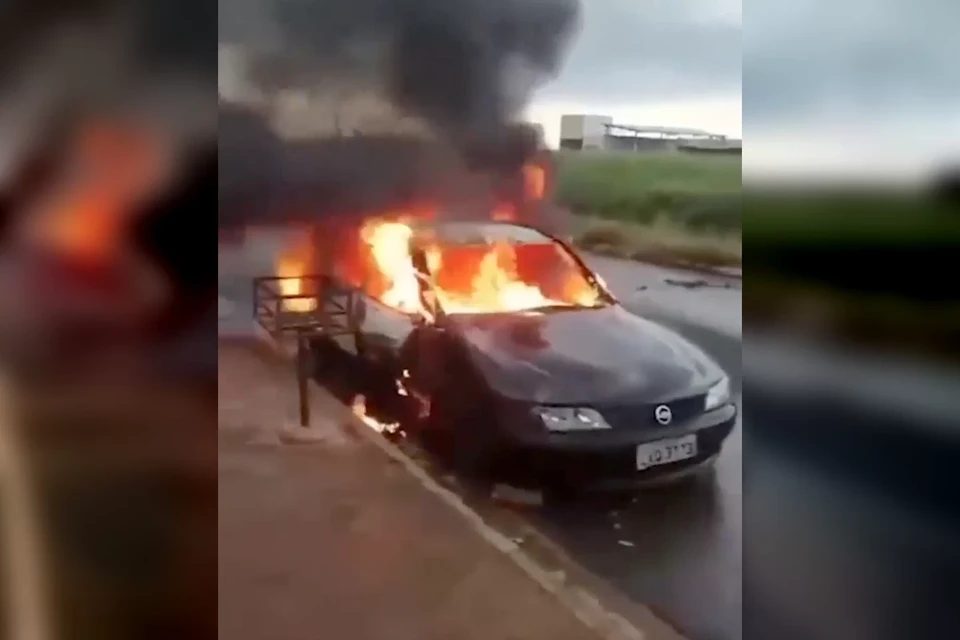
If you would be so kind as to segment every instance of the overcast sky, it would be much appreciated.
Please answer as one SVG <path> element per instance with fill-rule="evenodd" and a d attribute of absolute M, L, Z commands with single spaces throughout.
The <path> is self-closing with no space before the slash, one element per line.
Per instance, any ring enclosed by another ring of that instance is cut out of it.
<path fill-rule="evenodd" d="M 618 123 L 691 126 L 746 138 L 744 165 L 808 165 L 830 168 L 841 165 L 898 170 L 960 156 L 960 4 L 954 0 L 752 0 L 746 5 L 747 23 L 744 30 L 741 0 L 588 0 L 583 3 L 583 28 L 560 75 L 537 93 L 527 113 L 545 126 L 547 136 L 555 145 L 561 113 L 593 113 L 611 115 Z"/>
<path fill-rule="evenodd" d="M 564 113 L 593 113 L 613 116 L 616 121 L 623 124 L 697 127 L 733 136 L 741 134 L 742 17 L 740 0 L 595 0 L 582 3 L 582 29 L 559 76 L 538 92 L 528 111 L 529 117 L 543 123 L 549 143 L 557 144 L 559 117 Z"/>
<path fill-rule="evenodd" d="M 782 0 L 777 3 L 753 1 L 747 7 L 748 19 L 743 41 L 744 113 L 748 152 L 745 156 L 745 170 L 755 170 L 759 164 L 783 166 L 798 163 L 830 171 L 854 166 L 865 173 L 922 173 L 929 165 L 960 157 L 960 39 L 956 34 L 960 19 L 960 5 L 954 0 Z"/>
<path fill-rule="evenodd" d="M 744 166 L 806 164 L 831 170 L 833 165 L 911 167 L 960 157 L 960 3 L 955 0 L 749 0 L 745 30 L 741 0 L 582 0 L 582 27 L 557 78 L 538 89 L 525 115 L 543 125 L 549 143 L 557 144 L 560 116 L 566 112 L 608 115 L 625 124 L 694 127 L 746 138 Z M 225 0 L 235 5 L 265 0 Z"/>

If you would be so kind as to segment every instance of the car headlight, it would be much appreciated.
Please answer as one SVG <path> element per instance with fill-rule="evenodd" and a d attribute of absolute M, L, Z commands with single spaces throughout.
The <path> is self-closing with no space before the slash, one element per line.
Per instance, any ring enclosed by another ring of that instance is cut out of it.
<path fill-rule="evenodd" d="M 721 380 L 712 386 L 708 391 L 705 400 L 705 411 L 710 411 L 719 407 L 729 402 L 731 396 L 730 387 L 730 382 L 728 377 L 724 376 Z"/>
<path fill-rule="evenodd" d="M 542 421 L 544 425 L 549 431 L 562 432 L 610 429 L 610 425 L 604 420 L 600 413 L 592 409 L 584 408 L 549 407 L 539 407 L 533 411 Z"/>

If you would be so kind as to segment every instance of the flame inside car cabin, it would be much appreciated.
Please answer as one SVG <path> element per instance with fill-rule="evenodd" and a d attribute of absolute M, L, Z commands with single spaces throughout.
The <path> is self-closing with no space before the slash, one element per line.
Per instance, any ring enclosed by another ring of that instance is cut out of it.
<path fill-rule="evenodd" d="M 359 229 L 360 273 L 348 274 L 348 280 L 385 305 L 407 314 L 418 314 L 432 320 L 433 314 L 421 295 L 421 277 L 415 264 L 413 246 L 419 246 L 423 250 L 433 290 L 440 306 L 447 314 L 477 314 L 523 312 L 545 307 L 561 307 L 594 306 L 600 295 L 579 269 L 573 258 L 556 244 L 547 241 L 522 244 L 499 241 L 486 245 L 447 243 L 419 232 L 407 216 L 393 216 L 367 220 Z M 277 271 L 285 295 L 303 295 L 304 278 L 315 263 L 316 248 L 307 242 L 291 245 L 278 260 Z M 286 310 L 296 312 L 310 312 L 316 307 L 316 298 L 289 298 L 284 301 Z M 521 277 L 518 263 L 523 260 L 527 277 Z M 341 271 L 351 269 L 340 264 Z"/>
<path fill-rule="evenodd" d="M 332 257 L 332 271 L 347 284 L 363 290 L 369 296 L 398 311 L 433 320 L 435 302 L 447 314 L 477 314 L 527 312 L 546 307 L 595 306 L 601 295 L 566 249 L 546 236 L 528 238 L 520 241 L 509 238 L 487 238 L 452 240 L 437 232 L 445 223 L 432 223 L 439 218 L 435 207 L 419 205 L 402 211 L 385 211 L 377 217 L 366 220 L 346 236 L 323 232 L 327 243 L 322 249 L 317 241 L 292 244 L 277 262 L 277 273 L 285 296 L 303 295 L 304 277 L 317 271 L 317 253 L 323 253 L 325 261 Z M 538 201 L 544 197 L 547 176 L 546 168 L 532 162 L 522 169 L 526 201 Z M 488 223 L 522 223 L 518 205 L 502 200 L 489 211 Z M 287 298 L 284 309 L 294 312 L 311 312 L 317 307 L 315 298 Z M 431 291 L 434 300 L 424 300 L 424 289 Z M 478 230 L 486 223 L 476 221 Z"/>
<path fill-rule="evenodd" d="M 442 308 L 448 314 L 477 314 L 527 311 L 547 306 L 592 306 L 599 300 L 596 290 L 589 284 L 570 257 L 554 245 L 547 243 L 516 246 L 505 241 L 482 247 L 449 244 L 430 238 L 423 245 L 434 291 Z M 361 239 L 368 246 L 375 278 L 382 281 L 380 292 L 373 288 L 374 296 L 387 305 L 407 313 L 431 314 L 430 310 L 424 307 L 411 247 L 415 234 L 413 227 L 403 222 L 371 220 L 361 230 Z M 543 260 L 543 277 L 531 282 L 520 277 L 518 269 L 518 252 L 524 252 L 524 257 L 530 257 L 535 249 Z M 543 291 L 541 283 L 551 279 L 554 283 L 549 294 Z"/>
<path fill-rule="evenodd" d="M 373 220 L 364 224 L 360 231 L 360 238 L 368 246 L 377 278 L 383 282 L 382 291 L 378 297 L 384 304 L 407 313 L 418 313 L 423 311 L 419 293 L 420 289 L 410 250 L 410 244 L 414 230 L 406 224 L 398 222 Z"/>

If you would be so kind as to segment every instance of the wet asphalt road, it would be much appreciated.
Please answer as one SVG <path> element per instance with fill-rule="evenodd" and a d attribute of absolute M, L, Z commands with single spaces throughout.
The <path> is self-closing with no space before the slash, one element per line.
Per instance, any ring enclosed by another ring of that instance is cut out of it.
<path fill-rule="evenodd" d="M 739 420 L 719 459 L 715 474 L 696 484 L 671 488 L 651 489 L 631 498 L 596 499 L 576 506 L 546 507 L 530 516 L 539 530 L 564 548 L 573 559 L 631 599 L 650 608 L 692 640 L 740 640 L 742 634 L 742 430 Z M 739 286 L 691 274 L 591 257 L 590 262 L 628 309 L 674 328 L 716 359 L 731 377 L 733 391 L 739 404 L 742 375 Z M 250 281 L 244 278 L 223 279 L 222 294 L 243 309 L 250 309 Z M 241 260 L 250 272 L 270 270 L 264 252 L 259 259 Z"/>
<path fill-rule="evenodd" d="M 742 428 L 739 422 L 727 441 L 713 477 L 697 485 L 647 490 L 632 498 L 603 500 L 570 507 L 545 508 L 535 517 L 538 527 L 589 571 L 607 581 L 631 599 L 649 607 L 692 640 L 739 640 L 742 636 Z M 693 340 L 714 357 L 730 374 L 739 403 L 741 380 L 740 341 L 698 327 L 660 319 Z"/>
<path fill-rule="evenodd" d="M 631 498 L 598 500 L 576 506 L 545 508 L 534 517 L 539 528 L 568 552 L 573 559 L 636 602 L 646 605 L 692 640 L 740 640 L 742 636 L 742 427 L 739 416 L 737 426 L 726 442 L 713 477 L 691 486 L 647 490 Z M 593 257 L 589 261 L 629 310 L 664 324 L 684 335 L 715 359 L 730 374 L 734 396 L 739 405 L 742 385 L 741 306 L 739 283 L 696 275 Z"/>
<path fill-rule="evenodd" d="M 533 517 L 538 528 L 563 547 L 574 560 L 636 602 L 646 605 L 692 640 L 740 640 L 742 636 L 742 588 L 743 506 L 742 473 L 743 434 L 740 419 L 725 445 L 713 476 L 691 485 L 649 489 L 629 498 L 596 499 L 574 506 L 546 507 Z M 735 399 L 739 405 L 742 384 L 741 303 L 739 282 L 598 258 L 587 258 L 628 309 L 675 329 L 713 357 L 729 373 Z"/>

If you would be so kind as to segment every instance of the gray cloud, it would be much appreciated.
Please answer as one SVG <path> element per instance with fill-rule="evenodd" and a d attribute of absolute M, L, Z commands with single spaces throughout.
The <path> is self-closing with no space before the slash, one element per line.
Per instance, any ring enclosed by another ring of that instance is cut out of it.
<path fill-rule="evenodd" d="M 601 100 L 606 103 L 660 102 L 705 97 L 726 97 L 739 94 L 741 89 L 742 36 L 740 0 L 580 0 L 582 11 L 582 28 L 558 76 L 538 93 L 541 98 L 587 102 Z M 277 0 L 219 0 L 221 5 L 221 38 L 264 41 L 270 20 L 266 6 Z"/>
<path fill-rule="evenodd" d="M 960 104 L 960 41 L 955 30 L 960 21 L 960 7 L 949 0 L 846 0 L 827 4 L 824 0 L 782 0 L 778 2 L 755 2 L 748 7 L 749 20 L 744 33 L 743 75 L 744 120 L 752 126 L 773 125 L 784 122 L 899 117 L 928 118 L 957 112 Z"/>
<path fill-rule="evenodd" d="M 559 77 L 541 92 L 541 97 L 561 100 L 633 103 L 737 95 L 741 89 L 742 34 L 739 0 L 594 0 L 583 3 L 583 21 L 582 30 Z"/>

